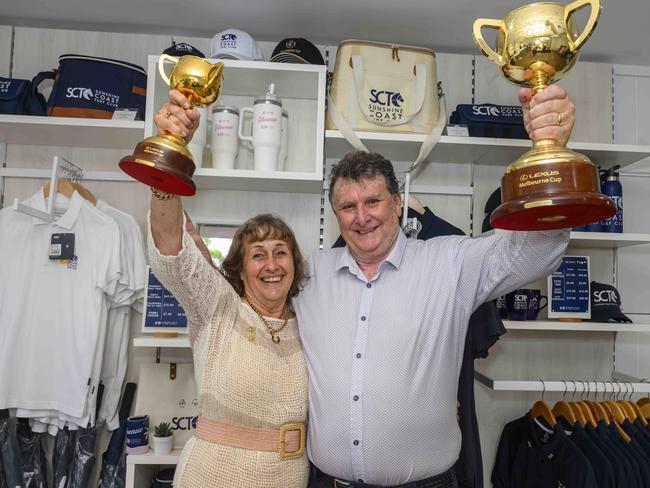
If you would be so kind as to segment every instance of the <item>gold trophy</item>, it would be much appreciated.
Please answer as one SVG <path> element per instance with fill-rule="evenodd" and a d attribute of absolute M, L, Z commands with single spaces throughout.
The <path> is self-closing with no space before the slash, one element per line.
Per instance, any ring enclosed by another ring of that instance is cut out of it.
<path fill-rule="evenodd" d="M 121 159 L 119 165 L 122 170 L 138 181 L 164 192 L 178 195 L 189 196 L 196 194 L 196 187 L 192 179 L 195 169 L 193 159 L 184 139 L 174 134 L 166 134 L 149 137 L 137 144 L 134 153 Z M 210 105 L 219 98 L 223 81 L 223 63 L 211 63 L 197 56 L 187 55 L 177 58 L 164 54 L 159 57 L 158 67 L 161 77 L 170 87 L 179 91 L 187 97 L 191 105 L 205 107 Z M 175 65 L 169 77 L 165 72 L 164 64 L 168 62 Z"/>
<path fill-rule="evenodd" d="M 601 193 L 597 168 L 586 156 L 570 150 L 551 139 L 534 141 L 532 148 L 508 167 L 501 183 L 502 203 L 491 215 L 492 227 L 511 230 L 543 230 L 574 227 L 604 220 L 616 213 L 616 205 Z M 503 20 L 491 19 L 476 19 L 473 28 L 474 42 L 488 58 L 499 66 L 504 77 L 515 84 L 531 88 L 534 95 L 563 77 L 576 62 L 580 49 L 592 33 L 600 17 L 601 7 L 599 0 L 578 0 L 566 5 L 548 2 L 532 4 L 510 11 Z M 579 35 L 573 13 L 587 6 L 591 6 L 591 13 L 583 31 Z M 496 49 L 490 48 L 482 36 L 483 27 L 497 30 Z M 558 126 L 562 119 L 558 113 Z"/>

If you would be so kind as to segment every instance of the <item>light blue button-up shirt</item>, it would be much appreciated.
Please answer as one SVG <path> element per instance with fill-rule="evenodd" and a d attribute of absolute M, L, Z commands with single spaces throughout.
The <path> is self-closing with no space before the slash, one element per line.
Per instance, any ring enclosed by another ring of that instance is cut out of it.
<path fill-rule="evenodd" d="M 460 452 L 461 436 L 456 417 L 457 385 L 468 321 L 473 310 L 486 301 L 549 274 L 558 266 L 569 239 L 569 231 L 533 232 L 529 233 L 496 231 L 492 236 L 478 238 L 454 236 L 436 238 L 426 241 L 407 240 L 402 232 L 374 278 L 368 281 L 346 247 L 316 252 L 309 259 L 309 278 L 304 290 L 293 300 L 310 373 L 309 390 L 310 410 L 308 449 L 310 459 L 322 471 L 337 478 L 390 486 L 427 478 L 443 472 L 453 466 Z"/>

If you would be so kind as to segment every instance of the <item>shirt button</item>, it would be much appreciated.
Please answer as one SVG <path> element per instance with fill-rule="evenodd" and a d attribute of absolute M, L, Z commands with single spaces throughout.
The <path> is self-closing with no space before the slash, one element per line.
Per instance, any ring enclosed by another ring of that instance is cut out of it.
<path fill-rule="evenodd" d="M 358 395 L 354 395 L 353 398 L 354 401 L 358 401 L 359 397 Z"/>
<path fill-rule="evenodd" d="M 366 316 L 362 316 L 361 319 L 363 321 L 367 320 L 366 319 Z"/>
<path fill-rule="evenodd" d="M 359 445 L 359 441 L 358 440 L 354 440 L 353 443 L 355 446 Z"/>
<path fill-rule="evenodd" d="M 361 353 L 357 353 L 356 356 L 356 358 L 361 358 Z"/>
<path fill-rule="evenodd" d="M 370 288 L 373 286 L 369 283 L 368 282 L 366 286 L 368 287 L 366 288 Z"/>

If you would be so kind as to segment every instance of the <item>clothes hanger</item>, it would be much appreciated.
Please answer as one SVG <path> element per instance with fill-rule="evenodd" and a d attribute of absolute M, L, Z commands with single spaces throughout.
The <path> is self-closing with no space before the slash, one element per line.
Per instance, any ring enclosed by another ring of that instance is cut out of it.
<path fill-rule="evenodd" d="M 73 193 L 77 190 L 72 186 L 72 184 L 69 180 L 61 178 L 57 178 L 57 189 L 56 193 L 60 193 L 68 198 L 72 198 Z M 50 181 L 44 185 L 42 189 L 44 198 L 48 198 L 50 191 Z"/>
<path fill-rule="evenodd" d="M 574 387 L 573 393 L 571 401 L 567 403 L 578 421 L 583 428 L 584 428 L 588 420 L 579 404 L 574 401 L 577 387 L 573 381 Z M 565 383 L 565 393 L 566 395 L 567 384 L 563 379 L 563 383 Z"/>
<path fill-rule="evenodd" d="M 590 409 L 596 421 L 602 420 L 607 426 L 611 421 L 610 416 L 607 410 L 599 403 L 595 401 L 593 402 L 589 401 L 588 398 L 590 392 L 588 392 L 587 397 L 586 403 Z M 597 399 L 598 387 L 598 382 L 595 382 L 595 400 Z M 586 383 L 589 385 L 589 382 Z"/>
<path fill-rule="evenodd" d="M 632 422 L 637 419 L 637 414 L 631 404 L 626 398 L 630 392 L 628 388 L 628 383 L 624 382 L 626 389 L 625 393 L 621 399 L 616 401 L 617 404 L 620 405 L 626 416 L 629 421 Z M 617 385 L 619 382 L 617 379 Z"/>
<path fill-rule="evenodd" d="M 574 411 L 568 403 L 564 401 L 567 391 L 567 385 L 565 381 L 563 381 L 565 388 L 562 400 L 558 401 L 554 406 L 552 410 L 553 415 L 557 418 L 561 416 L 565 418 L 570 424 L 572 427 L 578 420 L 578 419 Z"/>
<path fill-rule="evenodd" d="M 547 402 L 544 399 L 545 388 L 545 384 L 543 380 L 539 380 L 542 384 L 543 388 L 542 399 L 534 404 L 531 410 L 531 414 L 533 418 L 541 417 L 547 422 L 550 427 L 555 427 L 557 421 Z"/>
<path fill-rule="evenodd" d="M 576 403 L 578 407 L 582 412 L 587 421 L 593 426 L 595 426 L 597 422 L 592 411 L 589 407 L 586 402 L 583 401 L 581 396 L 580 400 Z M 587 390 L 587 389 L 583 384 L 583 392 Z M 577 385 L 575 385 L 575 386 L 577 390 Z"/>
<path fill-rule="evenodd" d="M 603 400 L 602 404 L 604 409 L 610 414 L 613 423 L 619 436 L 627 443 L 631 442 L 631 437 L 622 429 L 621 424 L 625 421 L 625 416 L 621 409 L 621 407 L 612 401 L 614 393 L 614 388 L 612 383 L 612 392 L 610 396 L 610 400 Z M 603 381 L 605 389 L 606 391 L 606 383 Z"/>
<path fill-rule="evenodd" d="M 632 399 L 635 392 L 634 386 L 630 381 L 631 392 L 630 397 L 629 404 L 636 414 L 636 416 L 644 427 L 648 427 L 648 421 L 644 416 L 638 404 L 633 401 Z"/>

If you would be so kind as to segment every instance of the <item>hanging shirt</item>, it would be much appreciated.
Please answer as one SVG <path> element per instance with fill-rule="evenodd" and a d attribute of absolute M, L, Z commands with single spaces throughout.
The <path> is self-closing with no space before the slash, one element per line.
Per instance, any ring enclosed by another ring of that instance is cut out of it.
<path fill-rule="evenodd" d="M 309 389 L 310 411 L 308 450 L 311 461 L 325 473 L 342 479 L 361 480 L 369 484 L 396 485 L 437 475 L 451 468 L 459 457 L 461 436 L 457 420 L 457 384 L 462 361 L 467 325 L 472 312 L 481 304 L 507 291 L 545 276 L 556 268 L 569 240 L 569 231 L 530 232 L 498 232 L 482 238 L 440 237 L 426 241 L 408 240 L 400 231 L 394 246 L 373 279 L 368 281 L 347 248 L 320 251 L 311 255 L 308 268 L 310 277 L 301 293 L 293 299 L 310 373 Z"/>
<path fill-rule="evenodd" d="M 117 224 L 75 192 L 61 217 L 52 224 L 7 208 L 0 211 L 0 408 L 51 409 L 76 417 L 83 416 L 103 309 L 108 307 L 108 297 L 114 296 L 120 275 L 120 236 Z M 75 233 L 74 259 L 64 263 L 49 259 L 48 251 L 52 233 Z M 40 190 L 24 203 L 45 212 L 45 200 Z"/>

